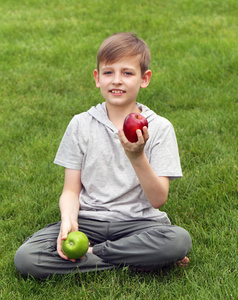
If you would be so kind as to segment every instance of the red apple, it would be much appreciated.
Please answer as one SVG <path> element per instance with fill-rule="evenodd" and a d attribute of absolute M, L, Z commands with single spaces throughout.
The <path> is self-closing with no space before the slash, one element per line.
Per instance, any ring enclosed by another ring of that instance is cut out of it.
<path fill-rule="evenodd" d="M 131 113 L 125 118 L 123 128 L 124 133 L 126 137 L 130 142 L 134 143 L 138 141 L 138 136 L 137 138 L 136 130 L 139 129 L 143 132 L 142 130 L 144 126 L 148 127 L 148 123 L 146 118 L 140 114 L 138 113 Z"/>

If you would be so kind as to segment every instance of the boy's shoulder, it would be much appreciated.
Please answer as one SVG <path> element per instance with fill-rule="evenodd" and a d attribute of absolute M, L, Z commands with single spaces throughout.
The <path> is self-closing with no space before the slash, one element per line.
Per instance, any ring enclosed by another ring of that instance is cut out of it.
<path fill-rule="evenodd" d="M 80 126 L 85 124 L 86 125 L 88 121 L 89 117 L 89 116 L 88 112 L 80 112 L 82 113 L 75 114 L 71 119 L 68 126 L 73 127 L 78 127 L 80 124 Z"/>
<path fill-rule="evenodd" d="M 172 126 L 171 122 L 169 120 L 155 112 L 155 111 L 151 109 L 145 105 L 143 104 L 137 103 L 137 104 L 140 108 L 142 110 L 141 114 L 146 118 L 149 124 L 150 125 L 155 126 L 168 127 Z"/>
<path fill-rule="evenodd" d="M 104 116 L 107 115 L 106 109 L 105 102 L 101 103 L 96 104 L 98 105 L 92 106 L 87 110 L 79 113 L 75 115 L 74 114 L 74 118 L 78 119 L 85 118 L 89 118 L 89 117 L 94 115 L 95 114 L 100 114 Z"/>
<path fill-rule="evenodd" d="M 71 122 L 73 126 L 87 127 L 93 128 L 99 124 L 99 123 L 107 127 L 113 127 L 112 124 L 108 118 L 107 113 L 105 102 L 104 103 L 100 103 L 95 106 L 92 106 L 91 108 L 84 112 L 82 112 L 76 115 L 72 118 Z"/>

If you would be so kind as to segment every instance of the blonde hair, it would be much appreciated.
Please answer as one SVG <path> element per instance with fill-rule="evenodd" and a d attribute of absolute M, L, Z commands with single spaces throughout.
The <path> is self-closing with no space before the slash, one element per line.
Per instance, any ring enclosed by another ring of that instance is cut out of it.
<path fill-rule="evenodd" d="M 151 56 L 150 51 L 146 43 L 141 39 L 136 37 L 136 35 L 132 33 L 120 32 L 122 33 L 116 33 L 112 35 L 105 39 L 99 48 L 97 55 L 97 69 L 99 72 L 99 66 L 101 62 L 108 63 L 113 63 L 117 61 L 123 57 L 127 57 L 141 55 L 140 64 L 142 76 L 149 68 L 149 64 Z"/>

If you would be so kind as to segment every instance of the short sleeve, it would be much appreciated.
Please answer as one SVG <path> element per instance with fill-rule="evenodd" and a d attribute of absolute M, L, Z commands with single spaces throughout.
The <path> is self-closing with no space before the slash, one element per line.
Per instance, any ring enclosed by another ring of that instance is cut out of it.
<path fill-rule="evenodd" d="M 82 166 L 83 154 L 83 153 L 80 146 L 79 140 L 80 136 L 79 134 L 80 130 L 80 126 L 78 120 L 75 116 L 70 122 L 66 130 L 59 147 L 54 161 L 55 164 L 71 169 L 76 169 L 80 170 Z"/>
<path fill-rule="evenodd" d="M 153 140 L 151 148 L 151 160 L 150 162 L 153 169 L 158 176 L 163 176 L 170 177 L 170 179 L 173 179 L 182 177 L 182 173 L 179 155 L 178 147 L 175 132 L 173 127 L 171 123 L 166 119 L 166 123 L 160 124 L 156 133 L 156 129 L 152 138 Z"/>

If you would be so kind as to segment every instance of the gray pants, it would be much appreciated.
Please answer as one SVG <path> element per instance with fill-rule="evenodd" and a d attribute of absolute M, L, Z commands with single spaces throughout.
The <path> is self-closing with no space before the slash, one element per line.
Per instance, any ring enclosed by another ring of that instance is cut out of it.
<path fill-rule="evenodd" d="M 191 247 L 191 238 L 187 231 L 181 227 L 162 224 L 155 221 L 134 221 L 110 223 L 85 219 L 79 219 L 79 230 L 85 233 L 88 237 L 90 242 L 93 247 L 93 254 L 87 253 L 84 258 L 73 262 L 62 259 L 57 253 L 56 244 L 60 228 L 60 222 L 49 225 L 29 237 L 21 247 L 17 251 L 15 257 L 15 265 L 18 271 L 24 275 L 31 275 L 37 278 L 43 278 L 55 274 L 65 274 L 73 272 L 86 272 L 90 271 L 112 269 L 119 266 L 131 266 L 141 268 L 147 268 L 156 269 L 173 263 L 184 258 L 188 253 Z"/>

